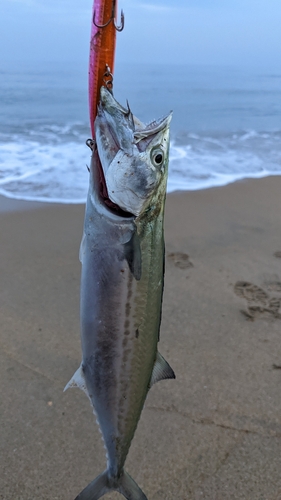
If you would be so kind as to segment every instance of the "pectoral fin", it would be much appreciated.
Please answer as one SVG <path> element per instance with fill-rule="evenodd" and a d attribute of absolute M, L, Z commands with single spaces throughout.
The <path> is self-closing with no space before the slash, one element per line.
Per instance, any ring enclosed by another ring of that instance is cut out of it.
<path fill-rule="evenodd" d="M 141 278 L 142 269 L 140 239 L 138 235 L 137 230 L 135 230 L 131 238 L 128 242 L 124 244 L 125 256 L 130 269 L 136 280 L 139 281 Z"/>
<path fill-rule="evenodd" d="M 157 351 L 156 361 L 155 361 L 149 386 L 149 388 L 157 382 L 161 380 L 168 379 L 176 379 L 175 374 L 172 368 L 159 352 Z"/>
<path fill-rule="evenodd" d="M 79 259 L 82 264 L 83 262 L 83 257 L 85 252 L 86 238 L 84 232 L 83 234 L 80 246 L 79 253 Z"/>

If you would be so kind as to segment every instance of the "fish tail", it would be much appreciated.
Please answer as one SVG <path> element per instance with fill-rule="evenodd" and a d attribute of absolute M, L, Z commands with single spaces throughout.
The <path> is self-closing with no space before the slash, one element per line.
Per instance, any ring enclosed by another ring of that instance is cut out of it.
<path fill-rule="evenodd" d="M 126 471 L 123 471 L 123 472 L 120 478 L 118 487 L 115 489 L 118 491 L 128 500 L 147 500 L 146 496 L 142 491 L 137 484 Z"/>
<path fill-rule="evenodd" d="M 147 500 L 147 498 L 140 488 L 127 472 L 123 470 L 118 478 L 113 478 L 109 476 L 109 471 L 107 470 L 100 475 L 96 478 L 74 499 L 77 500 L 97 500 L 110 491 L 117 491 L 123 495 L 127 500 Z"/>
<path fill-rule="evenodd" d="M 104 495 L 110 490 L 108 486 L 108 480 L 107 471 L 105 471 L 97 477 L 90 483 L 88 485 L 75 499 L 76 500 L 96 500 L 103 496 Z"/>

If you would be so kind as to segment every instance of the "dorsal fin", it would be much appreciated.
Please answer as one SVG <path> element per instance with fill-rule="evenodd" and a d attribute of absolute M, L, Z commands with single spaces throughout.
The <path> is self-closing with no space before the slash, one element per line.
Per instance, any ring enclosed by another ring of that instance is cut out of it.
<path fill-rule="evenodd" d="M 156 359 L 155 361 L 149 386 L 149 388 L 157 382 L 161 380 L 168 379 L 176 379 L 175 374 L 172 368 L 171 367 L 161 354 L 157 351 Z"/>

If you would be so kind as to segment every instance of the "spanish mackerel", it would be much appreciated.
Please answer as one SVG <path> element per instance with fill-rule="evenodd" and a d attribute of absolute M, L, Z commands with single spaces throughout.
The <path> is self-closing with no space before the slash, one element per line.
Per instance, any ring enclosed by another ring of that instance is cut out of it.
<path fill-rule="evenodd" d="M 163 224 L 169 154 L 169 129 L 171 114 L 146 126 L 133 116 L 129 108 L 121 106 L 106 87 L 101 87 L 99 108 L 95 124 L 96 143 L 92 147 L 89 190 L 86 208 L 83 237 L 80 250 L 80 259 L 82 263 L 81 292 L 81 326 L 82 364 L 65 388 L 79 386 L 89 397 L 102 433 L 107 454 L 107 469 L 93 481 L 77 496 L 76 500 L 96 500 L 111 490 L 116 490 L 129 500 L 148 500 L 145 495 L 134 481 L 124 470 L 124 465 L 149 388 L 160 379 L 175 378 L 173 370 L 157 350 L 161 317 L 164 271 L 164 247 Z"/>

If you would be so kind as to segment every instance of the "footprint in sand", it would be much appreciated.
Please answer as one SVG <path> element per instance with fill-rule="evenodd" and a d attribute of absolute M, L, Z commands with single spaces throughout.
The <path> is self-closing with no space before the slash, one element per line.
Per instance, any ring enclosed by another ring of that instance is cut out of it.
<path fill-rule="evenodd" d="M 184 269 L 193 267 L 193 265 L 191 261 L 190 262 L 189 257 L 187 254 L 179 252 L 169 252 L 167 255 L 168 260 L 174 264 L 177 267 L 181 269 Z"/>
<path fill-rule="evenodd" d="M 274 254 L 275 257 L 277 258 L 281 258 L 281 251 L 276 251 Z"/>
<path fill-rule="evenodd" d="M 262 289 L 259 287 L 248 282 L 240 281 L 239 281 L 235 284 L 234 288 L 234 292 L 240 297 L 244 298 L 249 302 L 259 302 L 265 305 L 267 303 L 268 297 L 267 293 Z"/>
<path fill-rule="evenodd" d="M 281 304 L 281 299 L 276 297 L 270 298 L 268 294 L 261 288 L 251 283 L 242 281 L 238 281 L 234 286 L 234 291 L 236 295 L 245 299 L 247 303 L 247 310 L 245 311 L 242 310 L 241 313 L 247 317 L 247 319 L 252 320 L 260 318 L 261 319 L 274 319 L 276 318 L 281 319 L 281 315 L 279 311 Z"/>

